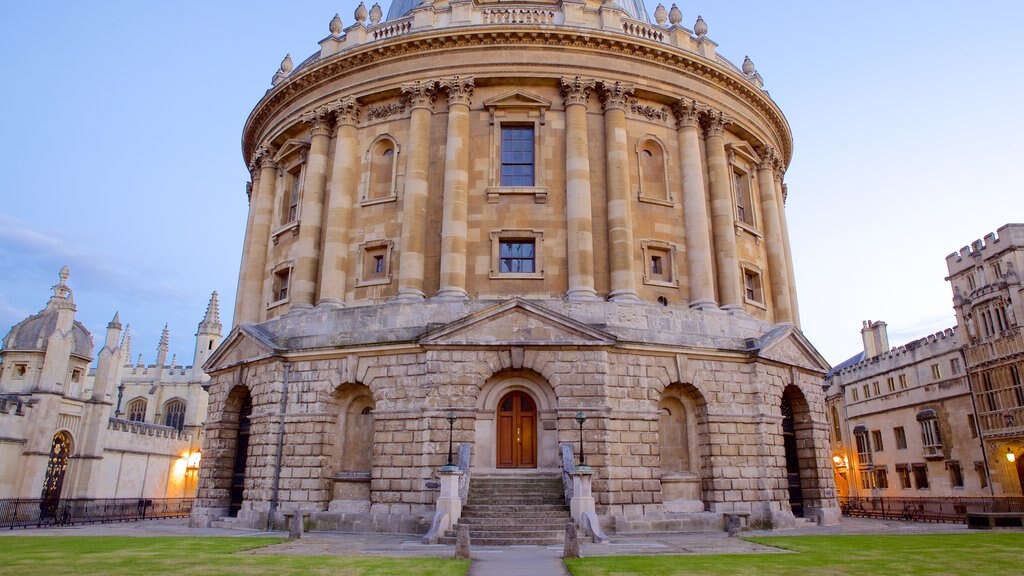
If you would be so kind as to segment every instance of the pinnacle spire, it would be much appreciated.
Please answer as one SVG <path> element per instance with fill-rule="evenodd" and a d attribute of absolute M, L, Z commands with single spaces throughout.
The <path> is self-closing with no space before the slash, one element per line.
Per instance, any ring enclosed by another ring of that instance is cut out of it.
<path fill-rule="evenodd" d="M 198 329 L 199 334 L 207 333 L 208 334 L 220 334 L 222 330 L 222 325 L 219 316 L 219 301 L 217 292 L 213 291 L 207 307 L 206 313 L 203 319 L 199 324 Z"/>

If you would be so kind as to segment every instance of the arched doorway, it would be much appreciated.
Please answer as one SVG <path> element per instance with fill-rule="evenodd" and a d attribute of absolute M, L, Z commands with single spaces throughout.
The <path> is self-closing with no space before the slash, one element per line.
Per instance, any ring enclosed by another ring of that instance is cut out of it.
<path fill-rule="evenodd" d="M 498 468 L 537 468 L 537 406 L 532 397 L 523 391 L 514 391 L 505 395 L 499 403 L 497 418 L 497 460 L 496 464 Z"/>
<path fill-rule="evenodd" d="M 1018 482 L 1019 480 L 1022 495 L 1024 495 L 1024 452 L 1020 453 L 1015 456 L 1016 469 L 1018 476 Z"/>
<path fill-rule="evenodd" d="M 786 472 L 790 505 L 793 515 L 797 517 L 803 517 L 804 513 L 803 506 L 803 497 L 801 484 L 799 460 L 795 427 L 793 413 L 793 409 L 788 397 L 784 395 L 782 400 L 781 409 L 783 418 L 782 425 L 785 452 Z"/>
<path fill-rule="evenodd" d="M 248 446 L 250 434 L 250 418 L 252 411 L 251 397 L 247 389 L 245 389 L 240 408 L 232 472 L 228 513 L 229 517 L 237 517 L 238 513 L 241 508 L 244 497 L 244 490 L 246 471 Z"/>
<path fill-rule="evenodd" d="M 54 435 L 49 455 L 46 473 L 41 493 L 42 502 L 40 506 L 40 513 L 42 518 L 49 518 L 54 517 L 58 507 L 64 479 L 68 464 L 69 456 L 73 448 L 71 435 L 66 432 L 62 431 Z"/>

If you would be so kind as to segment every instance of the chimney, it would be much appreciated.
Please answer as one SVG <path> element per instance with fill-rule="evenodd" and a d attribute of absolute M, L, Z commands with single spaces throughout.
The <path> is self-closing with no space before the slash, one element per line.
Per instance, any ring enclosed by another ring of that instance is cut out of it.
<path fill-rule="evenodd" d="M 861 333 L 864 347 L 865 359 L 872 358 L 888 350 L 889 346 L 887 334 L 887 324 L 883 321 L 869 321 L 863 321 Z"/>

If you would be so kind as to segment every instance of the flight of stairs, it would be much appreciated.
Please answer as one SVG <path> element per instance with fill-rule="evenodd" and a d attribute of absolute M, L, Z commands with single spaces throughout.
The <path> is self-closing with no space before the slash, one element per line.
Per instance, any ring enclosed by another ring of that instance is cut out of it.
<path fill-rule="evenodd" d="M 464 525 L 468 527 L 472 545 L 494 546 L 509 545 L 555 545 L 563 543 L 565 526 L 570 519 L 570 511 L 565 502 L 561 477 L 521 476 L 472 477 L 467 503 L 464 507 L 459 522 L 440 539 L 440 543 L 455 544 L 456 526 Z"/>

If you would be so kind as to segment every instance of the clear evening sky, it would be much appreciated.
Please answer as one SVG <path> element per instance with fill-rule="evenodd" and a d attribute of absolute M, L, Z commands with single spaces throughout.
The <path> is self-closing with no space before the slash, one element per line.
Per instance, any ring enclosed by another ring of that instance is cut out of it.
<path fill-rule="evenodd" d="M 217 2 L 125 1 L 113 2 L 5 2 L 0 23 L 0 51 L 6 56 L 0 91 L 0 223 L 0 333 L 45 305 L 60 267 L 68 264 L 80 319 L 101 345 L 104 327 L 116 310 L 133 329 L 133 350 L 151 364 L 163 324 L 170 325 L 172 350 L 180 363 L 191 363 L 193 335 L 212 290 L 219 291 L 225 332 L 230 325 L 247 208 L 243 187 L 249 177 L 240 150 L 241 129 L 249 111 L 264 93 L 285 52 L 298 63 L 317 50 L 336 11 L 346 27 L 354 23 L 355 2 Z M 833 365 L 859 351 L 861 320 L 886 320 L 893 346 L 955 324 L 943 257 L 1007 222 L 1024 222 L 1024 186 L 1021 174 L 1024 78 L 1023 2 L 1016 0 L 965 2 L 938 1 L 784 2 L 704 0 L 679 4 L 688 28 L 701 13 L 720 52 L 739 66 L 748 54 L 792 126 L 796 150 L 786 178 L 790 192 L 787 210 L 804 332 Z"/>

